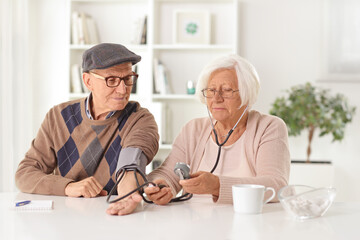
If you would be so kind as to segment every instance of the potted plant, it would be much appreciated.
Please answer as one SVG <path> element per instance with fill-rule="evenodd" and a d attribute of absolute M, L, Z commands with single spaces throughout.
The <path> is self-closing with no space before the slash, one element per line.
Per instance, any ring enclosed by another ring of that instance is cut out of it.
<path fill-rule="evenodd" d="M 289 136 L 297 136 L 304 130 L 308 132 L 307 158 L 306 162 L 310 163 L 311 147 L 311 143 L 313 139 L 315 131 L 318 130 L 320 137 L 330 134 L 333 136 L 333 141 L 341 141 L 344 137 L 344 132 L 346 124 L 351 122 L 355 113 L 356 108 L 348 105 L 347 99 L 342 94 L 330 95 L 329 90 L 316 87 L 308 83 L 292 87 L 290 90 L 287 90 L 288 96 L 276 98 L 272 106 L 270 113 L 283 119 L 288 128 Z"/>

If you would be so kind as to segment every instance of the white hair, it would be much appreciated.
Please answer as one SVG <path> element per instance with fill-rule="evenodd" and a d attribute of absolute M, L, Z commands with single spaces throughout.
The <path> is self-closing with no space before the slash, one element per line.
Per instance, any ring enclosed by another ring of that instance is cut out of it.
<path fill-rule="evenodd" d="M 250 110 L 252 105 L 256 102 L 260 86 L 260 83 L 258 75 L 254 66 L 245 59 L 237 55 L 233 54 L 218 58 L 206 65 L 199 75 L 197 84 L 196 89 L 196 94 L 202 103 L 206 104 L 206 100 L 202 93 L 203 89 L 207 88 L 210 77 L 212 73 L 220 69 L 234 69 L 238 80 L 238 84 L 239 92 L 241 100 L 241 107 L 247 105 Z"/>

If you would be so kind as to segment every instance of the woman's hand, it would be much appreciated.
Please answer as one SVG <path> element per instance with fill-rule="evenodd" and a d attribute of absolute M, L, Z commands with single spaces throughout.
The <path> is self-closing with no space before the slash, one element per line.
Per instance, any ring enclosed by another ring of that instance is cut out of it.
<path fill-rule="evenodd" d="M 150 186 L 145 188 L 144 191 L 146 194 L 148 199 L 152 201 L 156 204 L 161 205 L 165 205 L 170 202 L 173 197 L 173 195 L 171 191 L 171 188 L 166 184 L 165 180 L 161 179 L 157 179 L 153 181 L 156 185 L 157 186 Z M 164 185 L 165 187 L 160 188 L 159 185 Z"/>
<path fill-rule="evenodd" d="M 201 172 L 197 172 L 190 175 L 191 179 L 181 180 L 179 182 L 185 191 L 189 193 L 198 194 L 211 194 L 216 197 L 220 196 L 219 195 L 220 182 L 218 176 L 208 172 L 200 171 Z"/>

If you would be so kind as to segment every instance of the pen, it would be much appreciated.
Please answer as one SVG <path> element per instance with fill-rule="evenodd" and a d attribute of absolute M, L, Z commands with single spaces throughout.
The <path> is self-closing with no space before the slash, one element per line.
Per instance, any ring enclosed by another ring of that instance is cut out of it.
<path fill-rule="evenodd" d="M 31 201 L 30 200 L 26 200 L 26 201 L 17 202 L 16 205 L 16 207 L 18 207 L 26 205 L 30 203 Z"/>

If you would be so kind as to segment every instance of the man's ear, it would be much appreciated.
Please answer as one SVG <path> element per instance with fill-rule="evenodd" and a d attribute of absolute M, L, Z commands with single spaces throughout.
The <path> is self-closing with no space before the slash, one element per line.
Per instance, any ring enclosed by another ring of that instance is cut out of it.
<path fill-rule="evenodd" d="M 91 91 L 92 91 L 93 88 L 92 83 L 90 76 L 90 74 L 85 72 L 82 75 L 82 79 L 84 83 L 84 84 L 90 92 Z"/>

